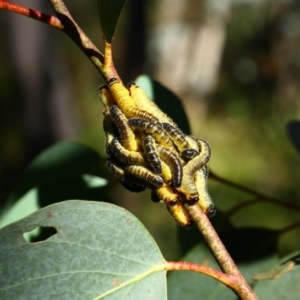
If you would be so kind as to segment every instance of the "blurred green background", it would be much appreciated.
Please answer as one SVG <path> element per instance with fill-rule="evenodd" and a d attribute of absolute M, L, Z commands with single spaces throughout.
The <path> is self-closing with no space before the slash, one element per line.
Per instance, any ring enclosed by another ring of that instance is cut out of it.
<path fill-rule="evenodd" d="M 285 125 L 291 120 L 300 120 L 300 4 L 298 0 L 274 1 L 192 1 L 188 3 L 179 0 L 149 1 L 128 0 L 120 20 L 113 45 L 115 65 L 124 83 L 133 80 L 140 74 L 146 74 L 158 80 L 181 98 L 190 122 L 193 135 L 203 137 L 210 143 L 213 155 L 209 165 L 212 171 L 222 177 L 272 197 L 300 205 L 300 158 L 290 142 Z M 102 124 L 102 106 L 98 98 L 98 86 L 104 83 L 102 77 L 71 40 L 64 34 L 43 24 L 5 11 L 0 11 L 0 173 L 0 201 L 2 205 L 30 161 L 45 148 L 60 140 L 75 139 L 90 145 L 105 157 Z M 148 191 L 138 195 L 127 192 L 120 184 L 108 191 L 118 204 L 133 212 L 145 225 L 157 241 L 167 259 L 176 259 L 181 254 L 176 239 L 177 226 L 163 206 L 151 203 Z M 281 229 L 300 220 L 300 213 L 269 204 L 251 206 L 246 214 L 237 214 L 233 218 L 234 225 Z M 68 1 L 67 6 L 77 22 L 93 41 L 101 48 L 102 39 L 96 1 Z M 254 197 L 211 179 L 208 186 L 219 211 L 223 212 Z M 300 247 L 300 239 L 297 232 L 292 239 L 284 234 L 280 243 L 283 254 Z M 47 1 L 22 1 L 30 7 L 51 14 L 51 9 Z"/>

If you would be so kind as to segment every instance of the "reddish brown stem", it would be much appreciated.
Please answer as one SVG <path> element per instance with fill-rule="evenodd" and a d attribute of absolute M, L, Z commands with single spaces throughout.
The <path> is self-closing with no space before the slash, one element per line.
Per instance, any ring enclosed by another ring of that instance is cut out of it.
<path fill-rule="evenodd" d="M 201 273 L 209 276 L 219 281 L 227 286 L 231 288 L 231 287 L 235 285 L 235 277 L 232 275 L 227 274 L 204 265 L 199 264 L 190 262 L 180 262 L 168 261 L 170 262 L 166 262 L 166 266 L 165 270 L 170 271 L 174 270 L 191 271 Z"/>
<path fill-rule="evenodd" d="M 256 295 L 242 275 L 232 259 L 226 249 L 205 213 L 201 209 L 198 205 L 190 206 L 186 204 L 185 207 L 194 221 L 196 225 L 202 234 L 208 245 L 212 253 L 216 259 L 220 267 L 226 274 L 235 276 L 236 284 L 230 287 L 241 299 L 246 300 L 258 300 Z"/>
<path fill-rule="evenodd" d="M 63 30 L 64 28 L 63 24 L 61 22 L 57 17 L 45 14 L 37 10 L 32 9 L 21 5 L 1 0 L 0 1 L 0 9 L 2 9 L 10 11 L 29 17 L 47 24 L 50 26 L 60 30 Z"/>

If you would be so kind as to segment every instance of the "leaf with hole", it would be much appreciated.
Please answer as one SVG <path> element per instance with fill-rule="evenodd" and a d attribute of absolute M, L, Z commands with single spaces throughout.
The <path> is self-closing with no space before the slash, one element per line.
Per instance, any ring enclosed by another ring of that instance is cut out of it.
<path fill-rule="evenodd" d="M 33 160 L 27 169 L 16 187 L 9 196 L 6 207 L 1 215 L 0 227 L 9 223 L 17 220 L 31 213 L 37 209 L 56 202 L 68 199 L 76 199 L 98 200 L 100 193 L 102 201 L 109 200 L 105 195 L 103 188 L 107 185 L 107 180 L 103 178 L 106 170 L 104 172 L 105 162 L 98 153 L 86 145 L 75 142 L 62 142 L 54 145 L 45 150 Z"/>
<path fill-rule="evenodd" d="M 0 230 L 0 268 L 1 272 L 0 281 L 0 299 L 104 299 L 166 299 L 166 273 L 163 269 L 164 260 L 156 244 L 143 226 L 133 215 L 121 208 L 111 204 L 75 200 L 71 200 L 46 207 L 27 217 L 5 227 Z M 37 243 L 28 243 L 22 234 L 33 230 L 37 227 L 55 228 L 50 237 Z"/>

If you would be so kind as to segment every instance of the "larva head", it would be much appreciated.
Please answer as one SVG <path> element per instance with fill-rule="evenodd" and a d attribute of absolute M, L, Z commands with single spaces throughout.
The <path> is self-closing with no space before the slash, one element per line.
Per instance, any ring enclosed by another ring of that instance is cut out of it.
<path fill-rule="evenodd" d="M 190 148 L 191 149 L 187 149 L 181 152 L 180 154 L 183 158 L 190 159 L 194 158 L 195 156 L 199 155 L 199 152 L 197 150 Z"/>
<path fill-rule="evenodd" d="M 212 204 L 210 204 L 208 208 L 205 213 L 206 213 L 207 216 L 211 218 L 215 216 L 216 212 L 216 209 L 214 205 Z"/>

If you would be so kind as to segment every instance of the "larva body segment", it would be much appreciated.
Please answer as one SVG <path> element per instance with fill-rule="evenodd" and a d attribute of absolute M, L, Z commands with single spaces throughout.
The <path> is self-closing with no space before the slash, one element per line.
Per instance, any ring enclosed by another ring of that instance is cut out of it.
<path fill-rule="evenodd" d="M 176 126 L 172 126 L 171 124 L 167 123 L 162 123 L 164 130 L 166 131 L 181 154 L 181 156 L 190 159 L 194 157 L 199 154 L 199 152 L 191 147 L 185 137 L 185 136 L 181 130 Z"/>
<path fill-rule="evenodd" d="M 160 109 L 154 102 L 149 99 L 142 88 L 138 86 L 133 82 L 132 82 L 128 84 L 128 88 L 131 96 L 135 102 L 136 104 L 140 109 L 145 110 L 152 114 L 152 115 L 156 116 L 159 121 L 159 122 L 163 123 L 163 122 L 172 124 L 173 126 L 177 126 L 172 119 L 165 114 Z"/>
<path fill-rule="evenodd" d="M 136 117 L 143 118 L 155 123 L 156 122 L 158 122 L 158 119 L 151 114 L 144 110 L 142 110 L 138 107 L 133 99 L 130 95 L 129 92 L 124 85 L 115 78 L 111 78 L 108 83 L 108 87 L 111 92 L 113 98 L 118 106 L 127 118 Z"/>
<path fill-rule="evenodd" d="M 145 186 L 139 185 L 126 180 L 125 173 L 124 169 L 111 160 L 107 160 L 107 162 L 106 163 L 109 170 L 114 176 L 118 178 L 121 184 L 128 190 L 132 192 L 136 192 L 136 193 L 144 191 L 146 188 Z"/>
<path fill-rule="evenodd" d="M 197 138 L 196 140 L 198 144 L 200 150 L 200 154 L 188 162 L 183 168 L 183 176 L 182 183 L 178 190 L 184 194 L 185 194 L 187 203 L 190 205 L 192 205 L 199 201 L 199 195 L 194 180 L 194 176 L 197 170 L 201 169 L 209 160 L 211 155 L 211 151 L 208 143 L 204 139 Z"/>
<path fill-rule="evenodd" d="M 157 150 L 160 157 L 163 162 L 164 162 L 170 167 L 172 175 L 172 186 L 177 188 L 180 187 L 182 181 L 183 173 L 183 169 L 181 161 L 178 155 L 174 152 L 167 148 L 160 145 L 157 145 Z"/>
<path fill-rule="evenodd" d="M 165 132 L 161 124 L 159 123 L 154 123 L 148 120 L 141 118 L 129 118 L 128 123 L 131 127 L 142 130 L 149 134 L 153 136 L 157 143 L 165 146 L 174 149 L 173 143 Z"/>
<path fill-rule="evenodd" d="M 137 151 L 139 147 L 138 142 L 133 131 L 129 125 L 128 126 L 128 121 L 124 114 L 122 112 L 117 106 L 118 105 L 114 105 L 110 107 L 110 112 L 111 118 L 113 122 L 116 126 L 119 132 L 119 139 L 121 144 L 128 150 L 133 151 Z"/>
<path fill-rule="evenodd" d="M 209 217 L 213 217 L 215 215 L 216 211 L 212 200 L 208 192 L 207 187 L 207 181 L 206 172 L 203 167 L 202 169 L 198 170 L 195 175 L 195 182 L 199 195 L 199 199 L 198 203 L 201 208 Z"/>
<path fill-rule="evenodd" d="M 161 162 L 158 155 L 156 151 L 155 141 L 153 137 L 151 135 L 147 134 L 142 137 L 142 142 L 143 148 L 145 155 L 145 157 L 151 168 L 155 174 L 162 174 L 162 169 Z"/>
<path fill-rule="evenodd" d="M 138 152 L 130 151 L 124 148 L 120 143 L 117 138 L 113 138 L 113 139 L 109 145 L 108 148 L 110 156 L 111 156 L 117 159 L 117 161 L 121 162 L 126 165 L 144 165 L 146 164 L 143 156 L 141 152 Z"/>
<path fill-rule="evenodd" d="M 125 167 L 125 171 L 126 179 L 127 179 L 132 182 L 132 181 L 136 182 L 140 185 L 146 186 L 148 188 L 152 189 L 156 189 L 162 186 L 164 182 L 163 181 L 163 180 L 159 175 L 155 174 L 148 169 L 142 166 L 138 166 L 135 165 L 131 166 Z"/>
<path fill-rule="evenodd" d="M 116 104 L 109 89 L 107 85 L 103 85 L 99 87 L 100 97 L 100 99 L 106 111 L 110 111 L 109 110 L 111 106 Z"/>
<path fill-rule="evenodd" d="M 162 172 L 161 176 L 166 184 L 169 185 L 173 185 L 173 176 L 172 171 L 169 165 L 162 160 L 161 159 Z"/>
<path fill-rule="evenodd" d="M 105 149 L 107 154 L 110 155 L 109 149 L 110 147 L 110 145 L 114 138 L 117 133 L 117 131 L 113 123 L 109 114 L 105 115 L 104 116 L 103 123 L 103 127 L 105 134 L 106 138 L 105 143 Z"/>
<path fill-rule="evenodd" d="M 179 224 L 187 229 L 191 227 L 192 223 L 193 223 L 191 218 L 184 206 L 181 202 L 179 202 L 175 205 L 167 205 L 167 208 L 173 217 Z"/>
<path fill-rule="evenodd" d="M 169 186 L 165 185 L 162 186 L 154 191 L 159 199 L 170 206 L 175 206 L 179 199 L 179 194 L 173 191 Z"/>

